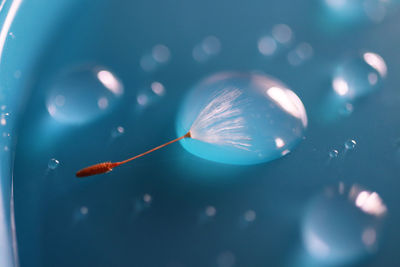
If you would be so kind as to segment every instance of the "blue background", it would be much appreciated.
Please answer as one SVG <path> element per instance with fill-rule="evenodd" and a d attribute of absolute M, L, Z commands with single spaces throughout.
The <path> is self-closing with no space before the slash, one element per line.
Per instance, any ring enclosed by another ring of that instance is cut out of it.
<path fill-rule="evenodd" d="M 301 223 L 310 200 L 329 186 L 360 184 L 380 194 L 388 209 L 379 249 L 376 254 L 363 257 L 351 264 L 363 266 L 396 266 L 400 264 L 398 249 L 400 215 L 398 205 L 400 198 L 398 193 L 400 110 L 399 76 L 400 18 L 395 2 L 382 23 L 372 23 L 364 16 L 338 17 L 328 12 L 322 1 L 210 1 L 143 1 L 26 1 L 21 3 L 10 30 L 16 38 L 7 37 L 1 59 L 1 101 L 6 104 L 12 116 L 8 125 L 12 138 L 7 141 L 11 151 L 0 153 L 3 206 L 8 207 L 14 189 L 16 236 L 20 266 L 218 266 L 218 256 L 226 250 L 235 255 L 235 266 L 309 266 L 313 263 L 304 250 L 301 238 Z M 204 77 L 225 70 L 262 71 L 280 79 L 301 98 L 307 110 L 309 121 L 306 137 L 291 154 L 269 163 L 250 166 L 235 166 L 216 163 L 198 158 L 190 154 L 177 144 L 122 167 L 107 175 L 81 180 L 74 178 L 74 172 L 85 165 L 108 160 L 122 160 L 176 137 L 175 128 L 176 115 L 187 91 Z M 119 76 L 125 87 L 124 97 L 116 108 L 100 119 L 81 125 L 69 125 L 54 121 L 47 113 L 45 101 L 52 78 L 67 68 L 82 63 L 106 66 Z M 388 67 L 388 76 L 382 89 L 354 103 L 354 112 L 349 116 L 326 121 L 319 110 L 325 93 L 330 90 L 331 75 L 339 63 L 357 54 L 364 49 L 378 53 L 384 58 Z M 304 41 L 310 43 L 314 51 L 314 57 L 298 67 L 291 66 L 286 59 L 290 46 L 269 59 L 257 51 L 257 41 L 279 23 L 285 23 L 292 28 L 295 38 L 293 45 Z M 140 66 L 140 57 L 159 43 L 167 45 L 171 52 L 171 61 L 153 72 L 144 72 Z M 221 43 L 221 53 L 203 64 L 193 61 L 192 48 L 208 35 L 217 36 Z M 138 112 L 136 98 L 139 91 L 155 80 L 163 82 L 167 94 L 156 103 Z M 11 208 L 4 208 L 4 245 L 13 241 Z M 110 142 L 110 130 L 119 125 L 125 126 L 125 135 Z M 208 222 L 203 223 L 204 209 L 210 205 L 216 207 L 217 215 Z M 251 208 L 258 215 L 253 223 L 243 226 L 243 214 Z M 13 266 L 11 246 L 3 245 L 4 263 Z M 355 149 L 344 154 L 344 141 L 354 139 L 358 142 Z M 338 149 L 341 156 L 332 164 L 326 164 L 331 149 Z M 50 158 L 57 158 L 61 163 L 55 171 L 49 171 L 47 165 Z M 7 13 L 15 1 L 6 1 L 1 13 L 2 24 Z M 152 201 L 149 207 L 140 202 L 144 194 L 151 194 Z M 17 69 L 23 73 L 18 80 L 12 75 Z M 89 208 L 85 217 L 79 212 L 82 206 Z M 14 177 L 11 188 L 11 171 Z"/>

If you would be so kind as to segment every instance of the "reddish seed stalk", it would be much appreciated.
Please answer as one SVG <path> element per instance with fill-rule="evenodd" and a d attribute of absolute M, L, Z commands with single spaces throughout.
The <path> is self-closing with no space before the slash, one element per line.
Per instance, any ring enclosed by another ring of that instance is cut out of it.
<path fill-rule="evenodd" d="M 169 145 L 185 138 L 191 138 L 191 134 L 190 131 L 184 135 L 180 137 L 163 144 L 133 157 L 120 162 L 105 162 L 96 164 L 85 168 L 80 170 L 76 173 L 76 176 L 80 178 L 109 172 L 113 170 L 116 167 L 136 159 L 141 157 L 145 155 Z"/>

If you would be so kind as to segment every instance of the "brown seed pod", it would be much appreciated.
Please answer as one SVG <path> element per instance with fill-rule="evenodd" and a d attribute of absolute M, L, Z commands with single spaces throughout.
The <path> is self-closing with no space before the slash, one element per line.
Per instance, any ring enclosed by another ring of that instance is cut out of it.
<path fill-rule="evenodd" d="M 106 173 L 112 171 L 113 168 L 118 165 L 117 163 L 107 162 L 102 162 L 104 163 L 99 163 L 85 168 L 80 170 L 76 174 L 77 177 L 85 177 L 94 175 L 99 174 Z"/>

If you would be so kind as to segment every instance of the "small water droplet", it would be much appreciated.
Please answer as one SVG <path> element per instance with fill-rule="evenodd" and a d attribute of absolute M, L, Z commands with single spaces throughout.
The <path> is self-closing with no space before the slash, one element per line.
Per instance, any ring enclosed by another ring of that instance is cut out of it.
<path fill-rule="evenodd" d="M 153 200 L 152 196 L 149 194 L 147 193 L 145 194 L 139 198 L 137 198 L 134 202 L 134 211 L 133 216 L 137 216 L 138 215 L 147 209 L 150 208 L 151 205 Z"/>
<path fill-rule="evenodd" d="M 152 50 L 152 56 L 156 62 L 161 63 L 165 63 L 169 61 L 170 59 L 171 54 L 169 48 L 166 46 L 161 44 L 157 44 L 159 45 L 154 46 Z"/>
<path fill-rule="evenodd" d="M 119 126 L 115 128 L 114 128 L 111 133 L 112 138 L 117 138 L 122 136 L 125 132 L 125 131 L 124 127 L 120 126 Z"/>
<path fill-rule="evenodd" d="M 7 122 L 10 114 L 8 113 L 2 113 L 0 116 L 0 125 L 4 126 L 7 125 Z"/>
<path fill-rule="evenodd" d="M 14 77 L 15 79 L 19 79 L 20 78 L 22 74 L 20 70 L 16 70 L 14 73 Z"/>
<path fill-rule="evenodd" d="M 278 43 L 286 44 L 292 41 L 293 35 L 292 29 L 287 25 L 283 24 L 278 24 L 274 26 L 272 30 L 272 35 L 276 41 L 280 42 Z"/>
<path fill-rule="evenodd" d="M 165 93 L 165 87 L 159 82 L 156 81 L 151 84 L 151 89 L 155 94 L 159 96 L 163 96 Z"/>
<path fill-rule="evenodd" d="M 54 170 L 58 167 L 60 163 L 57 159 L 53 158 L 51 159 L 50 159 L 48 163 L 48 167 L 49 169 Z"/>
<path fill-rule="evenodd" d="M 338 150 L 333 149 L 333 151 L 332 149 L 329 153 L 329 157 L 332 158 L 337 158 L 339 153 Z"/>
<path fill-rule="evenodd" d="M 277 49 L 277 45 L 275 39 L 269 36 L 263 36 L 258 42 L 258 49 L 261 54 L 266 56 L 270 56 L 274 54 Z"/>
<path fill-rule="evenodd" d="M 221 253 L 220 253 L 217 258 L 217 263 L 218 267 L 232 267 L 235 265 L 236 259 L 235 255 L 230 251 L 225 251 Z"/>
<path fill-rule="evenodd" d="M 216 215 L 217 211 L 215 207 L 213 206 L 207 206 L 205 210 L 205 214 L 209 217 L 214 217 Z"/>
<path fill-rule="evenodd" d="M 221 44 L 218 38 L 214 36 L 207 36 L 203 41 L 201 45 L 206 54 L 211 55 L 216 55 L 220 52 L 221 48 Z"/>
<path fill-rule="evenodd" d="M 152 201 L 152 196 L 149 194 L 144 194 L 143 199 L 144 202 L 150 204 Z"/>
<path fill-rule="evenodd" d="M 245 212 L 244 217 L 245 221 L 248 222 L 253 222 L 256 218 L 256 214 L 254 210 L 249 210 Z"/>
<path fill-rule="evenodd" d="M 212 58 L 212 57 L 218 55 L 221 49 L 221 44 L 218 38 L 214 36 L 208 36 L 202 40 L 202 42 L 194 46 L 192 53 L 193 58 L 198 62 L 205 62 Z"/>
<path fill-rule="evenodd" d="M 87 207 L 86 206 L 82 206 L 80 209 L 80 213 L 83 215 L 84 215 L 88 214 L 88 210 L 89 211 Z"/>
<path fill-rule="evenodd" d="M 346 150 L 351 150 L 355 148 L 356 144 L 357 144 L 355 140 L 351 139 L 350 139 L 345 142 L 345 146 Z"/>

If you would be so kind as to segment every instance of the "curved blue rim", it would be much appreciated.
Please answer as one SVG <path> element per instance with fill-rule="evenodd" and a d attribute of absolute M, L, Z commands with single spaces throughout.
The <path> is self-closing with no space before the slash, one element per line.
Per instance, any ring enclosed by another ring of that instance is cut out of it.
<path fill-rule="evenodd" d="M 25 89 L 37 58 L 44 46 L 51 38 L 59 22 L 78 1 L 72 0 L 45 1 L 17 0 L 0 0 L 0 113 L 9 113 L 5 125 L 1 125 L 1 133 L 10 133 L 10 138 L 1 138 L 0 143 L 0 266 L 6 267 L 19 266 L 16 231 L 15 226 L 13 196 L 13 166 L 15 146 L 17 141 L 15 126 L 28 93 Z M 15 75 L 16 71 L 20 75 Z"/>

